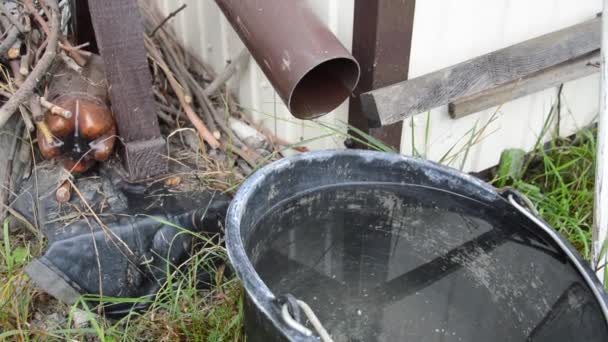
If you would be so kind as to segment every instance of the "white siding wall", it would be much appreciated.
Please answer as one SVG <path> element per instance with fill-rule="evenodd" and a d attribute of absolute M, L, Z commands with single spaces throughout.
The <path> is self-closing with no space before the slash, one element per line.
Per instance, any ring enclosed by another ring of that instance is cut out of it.
<path fill-rule="evenodd" d="M 558 0 L 418 0 L 416 8 L 409 77 L 415 77 L 588 19 L 601 11 L 601 0 L 564 1 Z M 503 148 L 516 147 L 530 149 L 536 140 L 551 106 L 556 100 L 557 89 L 548 89 L 536 94 L 510 102 L 502 106 L 497 119 L 486 130 L 485 138 L 469 151 L 464 170 L 479 171 L 496 164 Z M 243 45 L 212 0 L 157 0 L 166 14 L 186 2 L 188 7 L 172 21 L 178 35 L 189 48 L 217 70 L 221 70 L 228 60 L 237 55 Z M 254 61 L 230 82 L 242 105 L 250 110 L 255 119 L 286 140 L 296 142 L 326 135 L 328 131 L 311 122 L 297 120 L 290 115 Z M 464 144 L 469 139 L 464 135 L 475 126 L 480 127 L 495 113 L 496 107 L 458 120 L 451 120 L 445 106 L 431 111 L 428 137 L 426 133 L 427 113 L 421 114 L 405 121 L 401 152 L 411 154 L 413 140 L 417 150 L 431 159 L 438 160 L 455 144 Z M 567 135 L 590 123 L 598 113 L 598 76 L 591 76 L 565 85 L 562 97 L 561 135 Z M 351 47 L 354 0 L 308 0 L 314 10 L 347 47 Z M 335 126 L 342 126 L 347 120 L 347 103 L 320 120 Z M 314 149 L 341 147 L 343 138 L 338 136 L 314 140 L 307 145 Z M 459 167 L 461 162 L 456 158 L 451 165 Z M 461 150 L 458 146 L 453 151 Z"/>
<path fill-rule="evenodd" d="M 410 63 L 410 79 L 525 40 L 591 19 L 601 10 L 601 0 L 566 1 L 560 0 L 421 0 L 416 2 L 412 48 Z M 552 104 L 556 101 L 557 89 L 549 89 L 505 104 L 501 107 L 498 118 L 487 130 L 488 135 L 481 143 L 470 150 L 465 169 L 479 171 L 498 163 L 500 152 L 506 148 L 516 147 L 530 149 L 536 141 Z M 565 84 L 562 95 L 562 114 L 560 131 L 561 135 L 568 135 L 591 122 L 597 114 L 599 103 L 599 74 Z M 446 105 L 431 111 L 430 132 L 426 149 L 431 160 L 440 158 L 479 121 L 479 127 L 490 118 L 497 108 L 493 108 L 456 120 L 449 118 Z M 414 139 L 417 150 L 424 151 L 426 114 L 421 114 L 405 121 L 402 142 L 402 152 L 412 153 L 412 122 L 414 126 Z M 453 166 L 460 166 L 458 159 Z M 469 139 L 463 138 L 461 145 Z"/>

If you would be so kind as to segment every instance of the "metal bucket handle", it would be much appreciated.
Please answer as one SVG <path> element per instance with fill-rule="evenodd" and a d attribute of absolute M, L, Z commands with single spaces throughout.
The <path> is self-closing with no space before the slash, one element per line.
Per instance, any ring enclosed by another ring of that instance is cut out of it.
<path fill-rule="evenodd" d="M 286 294 L 279 297 L 274 300 L 281 317 L 288 326 L 307 337 L 313 337 L 313 331 L 307 328 L 303 319 L 302 314 L 303 313 L 307 320 L 311 323 L 321 342 L 333 342 L 333 340 L 310 306 L 306 302 L 299 300 L 294 296 L 290 294 Z"/>

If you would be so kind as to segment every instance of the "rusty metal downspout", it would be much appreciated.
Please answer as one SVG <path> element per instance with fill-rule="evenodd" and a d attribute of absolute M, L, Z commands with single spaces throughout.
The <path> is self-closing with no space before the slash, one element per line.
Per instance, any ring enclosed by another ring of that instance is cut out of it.
<path fill-rule="evenodd" d="M 294 116 L 301 119 L 312 119 L 329 113 L 350 96 L 359 79 L 360 69 L 356 60 L 312 11 L 305 0 L 215 0 L 273 86 Z"/>

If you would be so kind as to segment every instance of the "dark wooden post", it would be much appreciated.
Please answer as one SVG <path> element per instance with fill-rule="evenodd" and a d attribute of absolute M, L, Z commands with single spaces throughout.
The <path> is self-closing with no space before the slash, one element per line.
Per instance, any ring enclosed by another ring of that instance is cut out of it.
<path fill-rule="evenodd" d="M 106 75 L 110 88 L 110 98 L 113 112 L 116 118 L 119 134 L 123 143 L 126 167 L 132 179 L 142 179 L 164 173 L 167 169 L 166 144 L 160 132 L 152 90 L 152 80 L 148 65 L 144 43 L 144 35 L 142 22 L 136 0 L 88 0 L 98 47 L 104 62 Z"/>
<path fill-rule="evenodd" d="M 415 0 L 355 0 L 352 53 L 361 65 L 361 77 L 358 85 L 349 104 L 349 124 L 380 140 L 399 151 L 401 143 L 402 127 L 401 122 L 388 126 L 380 127 L 379 119 L 366 116 L 362 109 L 358 94 L 390 84 L 406 80 L 408 72 Z M 380 248 L 390 248 L 390 246 L 379 246 L 378 243 L 387 243 L 382 241 L 374 243 L 353 245 L 350 237 L 348 243 L 344 241 L 345 248 L 353 248 L 361 250 Z M 367 312 L 367 316 L 373 319 L 369 324 L 380 326 L 381 322 L 374 317 L 381 317 L 381 312 Z M 359 263 L 356 270 L 350 272 L 359 272 L 363 277 L 366 272 L 365 263 Z M 361 144 L 354 144 L 355 148 L 362 148 Z"/>
<path fill-rule="evenodd" d="M 380 128 L 380 122 L 378 118 L 369 118 L 362 110 L 358 95 L 365 92 L 381 87 L 406 80 L 408 75 L 409 62 L 415 4 L 415 0 L 355 0 L 352 53 L 359 62 L 362 72 L 359 84 L 350 102 L 349 119 L 349 124 L 379 139 L 398 150 L 400 146 L 402 130 L 402 122 Z"/>

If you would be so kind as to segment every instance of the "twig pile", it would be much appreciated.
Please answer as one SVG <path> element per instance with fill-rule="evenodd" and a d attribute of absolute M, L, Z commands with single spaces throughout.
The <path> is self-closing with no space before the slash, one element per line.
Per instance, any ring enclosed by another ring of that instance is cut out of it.
<path fill-rule="evenodd" d="M 225 152 L 232 152 L 242 158 L 252 168 L 259 166 L 282 142 L 266 132 L 262 135 L 257 129 L 242 130 L 245 118 L 236 105 L 229 92 L 223 92 L 224 85 L 237 70 L 249 60 L 250 56 L 246 48 L 217 76 L 204 64 L 188 53 L 177 41 L 172 32 L 165 24 L 169 18 L 175 15 L 184 5 L 167 17 L 162 17 L 149 1 L 139 1 L 147 33 L 145 43 L 151 62 L 155 80 L 154 93 L 160 109 L 158 116 L 169 127 L 180 127 L 183 121 L 189 122 L 194 126 L 202 140 L 212 149 L 218 149 Z M 263 141 L 257 138 L 261 136 Z"/>
<path fill-rule="evenodd" d="M 65 37 L 67 18 L 61 13 L 69 14 L 69 2 L 64 0 L 59 3 L 55 0 L 23 0 L 19 1 L 1 0 L 0 5 L 0 70 L 0 97 L 7 99 L 0 107 L 0 127 L 6 134 L 10 134 L 12 140 L 8 145 L 3 141 L 1 153 L 5 153 L 8 162 L 0 166 L 0 172 L 3 176 L 0 192 L 0 220 L 4 219 L 7 211 L 15 216 L 8 203 L 18 177 L 24 177 L 29 174 L 32 161 L 32 145 L 31 132 L 38 129 L 46 139 L 52 140 L 53 137 L 43 119 L 43 111 L 48 109 L 57 115 L 72 115 L 68 112 L 44 99 L 44 93 L 50 79 L 49 72 L 55 61 L 59 59 L 76 69 L 85 65 L 90 53 L 81 49 L 87 46 L 73 46 Z M 19 113 L 21 117 L 15 126 L 8 128 L 4 127 L 15 113 Z"/>
<path fill-rule="evenodd" d="M 274 158 L 280 157 L 280 149 L 289 145 L 256 125 L 241 111 L 225 85 L 236 72 L 249 61 L 250 56 L 246 48 L 239 54 L 217 75 L 203 62 L 190 54 L 180 44 L 166 22 L 186 6 L 181 7 L 165 18 L 149 1 L 139 1 L 147 36 L 144 38 L 154 79 L 153 90 L 158 106 L 158 115 L 165 136 L 170 137 L 188 127 L 193 127 L 201 139 L 194 145 L 191 140 L 187 145 L 192 149 L 200 149 L 206 152 L 201 160 L 208 164 L 207 170 L 214 169 L 219 161 L 226 159 L 233 162 L 240 180 L 256 168 Z M 7 151 L 10 163 L 0 166 L 0 220 L 5 216 L 16 175 L 28 175 L 35 156 L 31 132 L 37 130 L 39 139 L 44 139 L 51 144 L 55 139 L 44 119 L 44 112 L 48 111 L 54 115 L 68 117 L 73 114 L 50 101 L 46 98 L 55 67 L 61 63 L 79 73 L 92 55 L 84 50 L 89 44 L 74 46 L 66 39 L 69 16 L 69 5 L 67 0 L 0 0 L 0 95 L 5 101 L 0 107 L 0 130 L 16 112 L 21 115 L 13 141 L 1 144 Z M 183 158 L 184 153 L 172 149 L 170 158 Z M 230 171 L 230 165 L 221 169 Z"/>
<path fill-rule="evenodd" d="M 0 58 L 8 63 L 12 72 L 12 76 L 5 79 L 2 95 L 9 99 L 0 107 L 0 127 L 2 127 L 15 112 L 20 111 L 29 130 L 33 130 L 34 126 L 28 112 L 34 120 L 38 129 L 45 130 L 42 114 L 39 110 L 40 98 L 45 85 L 47 72 L 58 56 L 69 65 L 76 69 L 85 65 L 90 53 L 81 49 L 86 46 L 72 46 L 62 32 L 61 27 L 61 10 L 56 0 L 45 0 L 35 4 L 33 0 L 24 0 L 20 2 L 0 2 L 0 22 L 3 40 L 0 44 Z M 54 106 L 45 100 L 41 105 Z M 62 7 L 68 6 L 67 1 L 62 1 Z M 36 103 L 32 109 L 31 103 Z"/>

